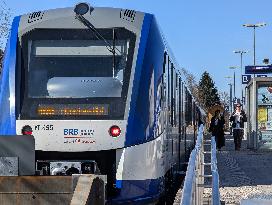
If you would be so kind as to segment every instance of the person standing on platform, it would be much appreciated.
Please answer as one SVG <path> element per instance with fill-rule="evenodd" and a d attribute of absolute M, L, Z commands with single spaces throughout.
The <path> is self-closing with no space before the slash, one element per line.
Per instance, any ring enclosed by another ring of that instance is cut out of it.
<path fill-rule="evenodd" d="M 244 122 L 247 122 L 247 118 L 245 113 L 241 108 L 241 104 L 238 103 L 236 106 L 236 109 L 232 114 L 230 118 L 230 120 L 232 123 L 233 134 L 235 147 L 235 150 L 240 150 L 241 146 L 242 139 L 244 134 Z"/>
<path fill-rule="evenodd" d="M 220 110 L 216 110 L 215 113 L 215 114 L 211 119 L 211 121 L 209 131 L 210 132 L 212 133 L 212 136 L 215 136 L 216 145 L 217 149 L 218 150 L 220 151 L 223 146 L 225 146 L 224 128 L 225 121 L 224 119 L 224 115 L 220 115 Z"/>

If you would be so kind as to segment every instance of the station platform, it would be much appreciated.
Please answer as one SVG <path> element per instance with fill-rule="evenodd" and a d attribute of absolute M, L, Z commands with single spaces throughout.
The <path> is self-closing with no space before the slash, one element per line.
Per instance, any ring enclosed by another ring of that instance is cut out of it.
<path fill-rule="evenodd" d="M 217 151 L 217 165 L 219 174 L 220 198 L 221 204 L 232 205 L 249 205 L 256 204 L 265 205 L 272 204 L 272 152 L 258 150 L 258 151 L 247 149 L 247 140 L 242 140 L 242 147 L 240 151 L 235 151 L 233 137 L 227 133 L 225 134 L 226 140 L 225 147 L 222 148 L 221 151 Z M 211 188 L 204 188 L 203 205 L 208 205 L 212 203 L 207 199 L 211 198 Z M 176 194 L 174 205 L 181 205 L 182 188 Z M 211 185 L 211 179 L 205 179 L 205 185 Z M 209 157 L 205 157 L 205 161 L 209 163 Z M 205 173 L 209 174 L 210 170 L 205 170 Z M 205 139 L 210 137 L 208 134 Z"/>
<path fill-rule="evenodd" d="M 252 202 L 259 204 L 272 204 L 272 152 L 264 151 L 255 151 L 247 149 L 247 140 L 243 140 L 242 147 L 240 151 L 235 151 L 234 147 L 233 136 L 229 135 L 225 135 L 226 139 L 226 143 L 222 150 L 217 152 L 217 163 L 219 174 L 220 194 L 220 198 L 224 203 L 229 205 L 232 204 L 252 204 Z M 203 192 L 207 195 L 211 194 L 211 188 L 205 188 Z"/>

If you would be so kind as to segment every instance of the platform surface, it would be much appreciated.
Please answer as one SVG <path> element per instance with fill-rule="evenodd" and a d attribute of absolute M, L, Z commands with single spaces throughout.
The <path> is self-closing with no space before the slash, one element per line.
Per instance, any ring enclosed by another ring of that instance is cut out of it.
<path fill-rule="evenodd" d="M 226 146 L 222 150 L 217 152 L 218 167 L 220 178 L 220 190 L 221 200 L 226 202 L 224 204 L 240 204 L 242 200 L 245 201 L 256 200 L 260 199 L 271 200 L 270 202 L 272 205 L 272 162 L 271 164 L 272 156 L 272 152 L 259 151 L 255 151 L 247 149 L 247 141 L 243 140 L 242 144 L 242 148 L 239 152 L 234 150 L 234 146 L 233 137 L 230 135 L 226 135 Z M 210 195 L 211 189 L 205 189 L 206 194 Z"/>

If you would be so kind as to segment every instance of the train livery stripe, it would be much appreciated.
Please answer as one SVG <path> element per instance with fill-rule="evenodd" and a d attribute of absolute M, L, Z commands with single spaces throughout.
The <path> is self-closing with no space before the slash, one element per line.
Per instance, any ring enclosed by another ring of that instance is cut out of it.
<path fill-rule="evenodd" d="M 150 14 L 145 14 L 144 20 L 143 23 L 141 35 L 139 47 L 137 59 L 133 84 L 132 94 L 130 104 L 130 108 L 128 120 L 127 131 L 125 146 L 128 146 L 133 145 L 134 140 L 136 139 L 132 139 L 138 136 L 135 136 L 135 130 L 133 130 L 135 121 L 134 120 L 137 99 L 139 91 L 139 86 L 141 74 L 143 66 L 143 62 L 145 54 L 145 51 L 147 43 L 149 32 L 149 31 L 153 16 Z"/>
<path fill-rule="evenodd" d="M 6 47 L 3 66 L 1 83 L 0 98 L 0 108 L 3 110 L 0 110 L 1 114 L 0 121 L 0 134 L 5 135 L 12 135 L 16 134 L 16 130 L 15 101 L 15 78 L 16 56 L 16 50 L 18 35 L 18 30 L 20 19 L 20 15 L 14 18 L 12 25 L 10 36 Z"/>

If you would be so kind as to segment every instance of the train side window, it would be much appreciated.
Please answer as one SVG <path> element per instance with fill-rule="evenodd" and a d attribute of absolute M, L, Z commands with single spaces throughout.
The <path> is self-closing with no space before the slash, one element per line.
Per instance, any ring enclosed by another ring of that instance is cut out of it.
<path fill-rule="evenodd" d="M 161 95 L 163 101 L 165 101 L 166 95 L 165 91 L 166 89 L 167 76 L 166 72 L 168 64 L 167 55 L 166 51 L 165 53 L 164 51 L 164 56 L 163 69 L 162 80 Z"/>
<path fill-rule="evenodd" d="M 164 87 L 163 80 L 160 84 L 160 99 L 159 97 L 160 101 L 160 106 L 162 109 L 163 103 L 162 103 L 164 100 Z"/>
<path fill-rule="evenodd" d="M 171 101 L 170 104 L 171 102 L 170 108 L 171 118 L 170 122 L 171 120 L 171 126 L 173 126 L 174 122 L 173 117 L 174 111 L 173 113 L 174 109 L 173 110 L 174 106 L 174 98 L 173 100 L 174 95 L 173 94 L 174 81 L 173 77 L 174 79 L 174 73 L 173 75 L 174 69 L 173 63 L 171 63 L 171 83 L 170 85 L 171 89 L 170 87 L 171 94 L 171 98 L 170 96 Z"/>
<path fill-rule="evenodd" d="M 176 126 L 176 119 L 177 121 L 176 116 L 177 111 L 176 108 L 176 102 L 177 98 L 176 93 L 176 85 L 177 87 L 176 80 L 176 72 L 174 67 L 173 72 L 173 126 Z"/>
<path fill-rule="evenodd" d="M 2 81 L 3 70 L 4 60 L 4 56 L 5 56 L 4 52 L 0 49 L 0 84 Z"/>
<path fill-rule="evenodd" d="M 170 97 L 170 83 L 171 85 L 170 80 L 170 63 L 171 63 L 168 55 L 168 59 L 167 74 L 167 81 L 168 79 L 167 86 L 167 101 L 168 117 L 168 122 L 171 123 L 171 112 Z"/>
<path fill-rule="evenodd" d="M 179 125 L 179 77 L 177 73 L 176 75 L 176 87 L 175 91 L 176 95 L 176 126 Z"/>
<path fill-rule="evenodd" d="M 163 74 L 164 74 L 166 70 L 167 60 L 167 54 L 168 53 L 164 52 L 164 56 L 163 67 Z"/>
<path fill-rule="evenodd" d="M 182 107 L 183 103 L 182 98 L 182 82 L 180 76 L 179 78 L 179 86 L 178 90 L 179 96 L 179 101 L 178 99 L 179 105 L 178 104 L 179 109 L 177 110 L 179 110 L 178 114 L 179 118 L 179 125 L 178 123 L 179 127 L 179 134 L 183 133 L 182 132 Z M 182 135 L 181 136 L 182 138 Z"/>

